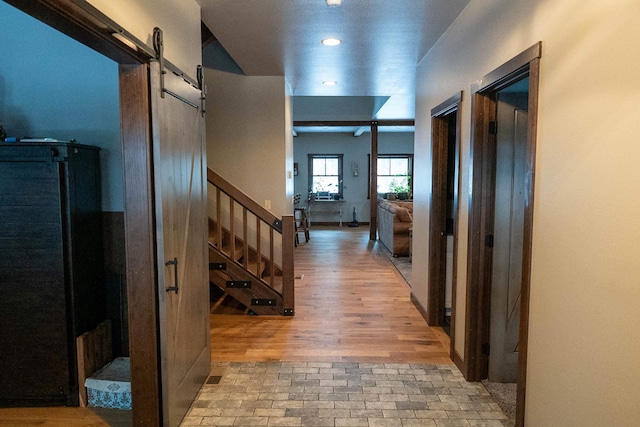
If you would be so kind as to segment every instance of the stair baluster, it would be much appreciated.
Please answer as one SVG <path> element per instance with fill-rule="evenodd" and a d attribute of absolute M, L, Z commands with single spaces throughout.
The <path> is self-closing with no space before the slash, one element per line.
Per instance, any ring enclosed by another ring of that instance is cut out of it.
<path fill-rule="evenodd" d="M 212 171 L 208 170 L 210 212 L 214 213 L 215 218 L 209 218 L 209 241 L 210 263 L 210 282 L 257 314 L 279 314 L 291 316 L 294 314 L 294 263 L 293 259 L 294 229 L 293 215 L 287 215 L 279 219 Z M 266 254 L 262 245 L 266 243 L 268 249 Z"/>

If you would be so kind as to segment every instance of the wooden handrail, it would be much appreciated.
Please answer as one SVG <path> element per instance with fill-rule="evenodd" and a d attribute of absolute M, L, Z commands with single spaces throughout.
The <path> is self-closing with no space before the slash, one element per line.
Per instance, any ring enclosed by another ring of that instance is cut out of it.
<path fill-rule="evenodd" d="M 281 223 L 281 220 L 269 211 L 256 202 L 247 195 L 235 187 L 219 175 L 207 167 L 207 180 L 229 196 L 245 207 L 251 212 L 265 222 L 275 228 L 279 233 L 283 232 L 278 227 L 274 227 L 274 224 Z"/>

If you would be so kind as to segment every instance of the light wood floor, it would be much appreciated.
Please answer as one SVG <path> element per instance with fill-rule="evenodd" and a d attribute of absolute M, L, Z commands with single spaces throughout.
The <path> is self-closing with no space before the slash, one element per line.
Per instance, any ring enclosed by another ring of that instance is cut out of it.
<path fill-rule="evenodd" d="M 451 363 L 448 356 L 449 340 L 441 328 L 429 328 L 409 299 L 410 289 L 378 244 L 368 241 L 368 227 L 332 229 L 313 227 L 310 242 L 301 244 L 295 251 L 296 276 L 303 277 L 296 280 L 296 315 L 292 317 L 268 316 L 251 316 L 236 310 L 214 307 L 215 311 L 226 311 L 230 314 L 211 314 L 212 361 L 346 361 L 400 363 Z M 110 426 L 127 427 L 131 425 L 130 412 L 89 408 L 6 408 L 0 409 L 0 426 L 36 426 L 59 427 Z"/>
<path fill-rule="evenodd" d="M 295 250 L 296 304 L 294 317 L 266 316 L 249 316 L 245 314 L 212 314 L 211 319 L 212 361 L 346 361 L 396 363 L 449 363 L 449 339 L 441 328 L 430 328 L 410 301 L 410 289 L 377 242 L 369 242 L 368 227 L 350 228 L 346 227 L 329 229 L 313 227 L 309 244 L 302 242 Z M 224 311 L 214 307 L 214 311 Z"/>

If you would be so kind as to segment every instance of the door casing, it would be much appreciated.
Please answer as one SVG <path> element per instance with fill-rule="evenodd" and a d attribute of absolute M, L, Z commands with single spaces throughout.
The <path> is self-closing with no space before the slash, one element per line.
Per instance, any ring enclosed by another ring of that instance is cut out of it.
<path fill-rule="evenodd" d="M 450 357 L 454 360 L 462 360 L 455 352 L 455 310 L 457 272 L 458 232 L 458 195 L 460 191 L 459 173 L 460 165 L 460 139 L 461 117 L 460 109 L 463 93 L 459 92 L 431 110 L 432 136 L 432 193 L 430 209 L 429 246 L 429 279 L 427 313 L 427 321 L 430 326 L 441 326 L 445 311 L 446 243 L 446 215 L 448 158 L 449 122 L 451 114 L 457 113 L 455 126 L 454 193 L 453 203 L 454 221 L 453 227 L 454 233 L 452 283 L 452 303 L 450 341 Z"/>
<path fill-rule="evenodd" d="M 492 235 L 493 220 L 495 177 L 493 165 L 495 161 L 495 150 L 496 92 L 524 78 L 529 76 L 529 90 L 526 157 L 525 166 L 525 193 L 521 301 L 517 394 L 516 426 L 524 426 L 529 302 L 533 216 L 535 157 L 539 74 L 542 46 L 539 42 L 487 75 L 479 82 L 473 85 L 471 145 L 471 195 L 469 203 L 469 228 L 467 278 L 467 299 L 465 329 L 465 357 L 462 371 L 467 380 L 476 382 L 487 377 L 488 361 L 485 351 L 489 335 L 489 328 L 492 252 L 488 236 Z"/>

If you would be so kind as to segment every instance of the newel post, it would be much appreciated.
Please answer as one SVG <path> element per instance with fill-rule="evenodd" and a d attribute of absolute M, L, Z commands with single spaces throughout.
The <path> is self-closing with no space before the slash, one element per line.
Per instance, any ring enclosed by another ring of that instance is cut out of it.
<path fill-rule="evenodd" d="M 295 282 L 294 273 L 294 215 L 285 215 L 282 219 L 282 263 L 283 289 L 282 293 L 283 297 L 283 305 L 284 315 L 293 316 L 295 312 L 295 293 L 294 286 Z"/>

